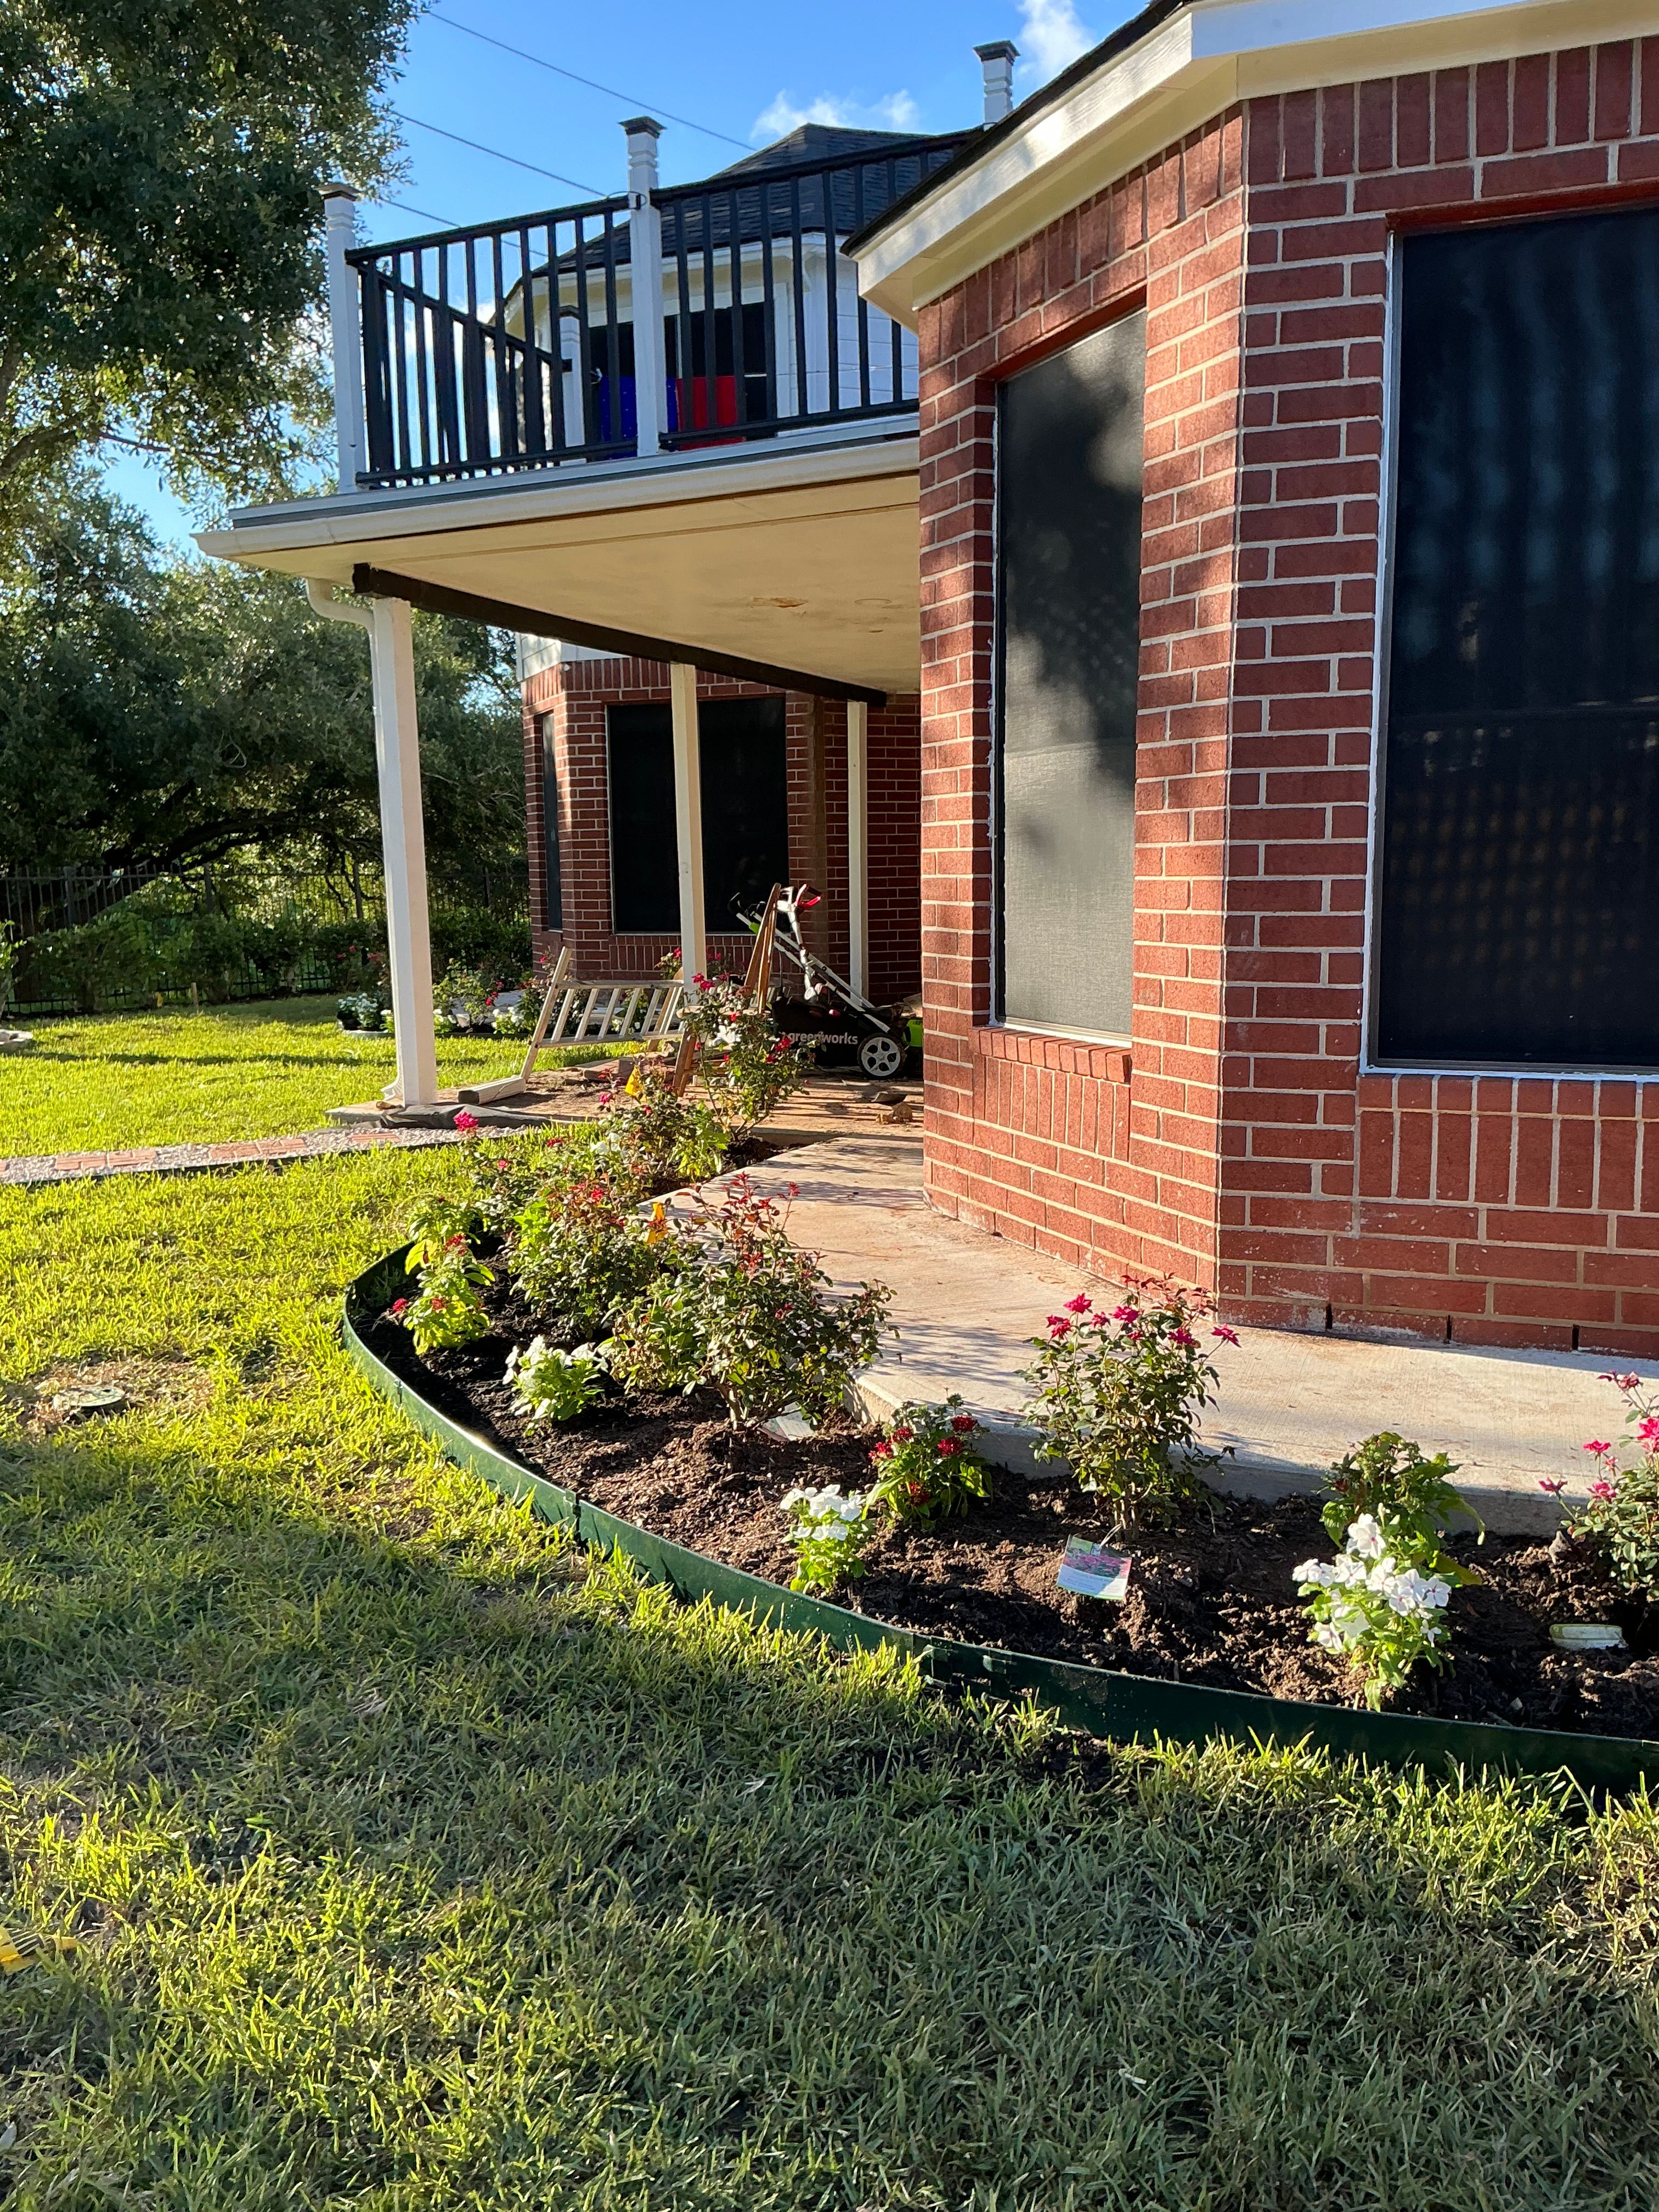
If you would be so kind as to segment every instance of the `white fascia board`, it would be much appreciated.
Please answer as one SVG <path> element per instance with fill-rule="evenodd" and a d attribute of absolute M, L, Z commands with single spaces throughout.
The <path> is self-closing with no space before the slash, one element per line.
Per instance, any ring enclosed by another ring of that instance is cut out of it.
<path fill-rule="evenodd" d="M 313 546 L 321 553 L 398 538 L 427 538 L 445 533 L 749 496 L 917 474 L 920 440 L 911 433 L 792 449 L 778 444 L 717 462 L 675 459 L 660 464 L 580 465 L 520 477 L 508 484 L 459 483 L 428 489 L 340 495 L 241 511 L 230 528 L 196 532 L 195 543 L 208 556 L 258 565 L 263 555 L 289 555 Z"/>
<path fill-rule="evenodd" d="M 1659 0 L 1465 0 L 1447 9 L 1420 0 L 1193 0 L 1193 3 L 1109 61 L 913 209 L 874 234 L 858 258 L 860 294 L 913 330 L 921 308 L 1243 98 L 1372 75 L 1442 67 L 1659 30 Z"/>

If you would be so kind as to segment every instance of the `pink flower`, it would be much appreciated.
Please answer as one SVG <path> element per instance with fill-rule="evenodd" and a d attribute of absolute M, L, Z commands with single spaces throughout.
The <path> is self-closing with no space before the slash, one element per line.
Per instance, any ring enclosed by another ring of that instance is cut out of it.
<path fill-rule="evenodd" d="M 1539 1479 L 1538 1487 L 1543 1492 L 1552 1496 L 1559 1497 L 1565 1490 L 1565 1481 L 1559 1478 L 1547 1477 Z"/>
<path fill-rule="evenodd" d="M 1196 1340 L 1188 1330 L 1182 1327 L 1179 1327 L 1171 1332 L 1170 1342 L 1183 1350 L 1194 1347 Z"/>
<path fill-rule="evenodd" d="M 1124 1304 L 1113 1310 L 1110 1318 L 1116 1322 L 1128 1322 L 1139 1319 L 1139 1309 Z"/>
<path fill-rule="evenodd" d="M 1236 1331 L 1228 1326 L 1217 1326 L 1212 1329 L 1212 1335 L 1234 1346 L 1239 1346 L 1240 1340 Z"/>
<path fill-rule="evenodd" d="M 1590 1485 L 1589 1495 L 1591 1498 L 1599 1502 L 1611 1501 L 1614 1493 L 1613 1484 L 1604 1478 L 1600 1478 Z"/>
<path fill-rule="evenodd" d="M 959 1443 L 954 1437 L 945 1437 L 939 1440 L 937 1446 L 937 1450 L 939 1455 L 947 1456 L 957 1455 L 962 1449 Z"/>
<path fill-rule="evenodd" d="M 405 1297 L 399 1297 L 388 1310 L 389 1317 L 395 1319 L 400 1318 L 408 1309 L 410 1301 Z"/>
<path fill-rule="evenodd" d="M 1073 1325 L 1071 1320 L 1061 1314 L 1048 1316 L 1047 1324 L 1050 1336 L 1055 1340 L 1061 1340 L 1069 1334 Z"/>
<path fill-rule="evenodd" d="M 454 1118 L 453 1127 L 459 1131 L 469 1133 L 479 1127 L 477 1117 L 463 1109 Z"/>
<path fill-rule="evenodd" d="M 1092 1302 L 1087 1295 L 1080 1293 L 1066 1303 L 1065 1310 L 1069 1313 L 1078 1316 L 1085 1315 L 1091 1310 Z"/>
<path fill-rule="evenodd" d="M 1583 1448 L 1586 1453 L 1599 1459 L 1607 1459 L 1612 1456 L 1613 1446 L 1609 1442 L 1603 1440 L 1592 1440 L 1585 1443 Z"/>
<path fill-rule="evenodd" d="M 1659 1415 L 1648 1415 L 1638 1422 L 1636 1431 L 1638 1441 L 1650 1449 L 1659 1449 Z"/>

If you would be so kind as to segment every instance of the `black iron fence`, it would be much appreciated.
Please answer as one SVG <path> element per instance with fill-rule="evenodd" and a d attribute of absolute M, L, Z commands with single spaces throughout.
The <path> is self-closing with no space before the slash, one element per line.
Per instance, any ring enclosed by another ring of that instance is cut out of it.
<path fill-rule="evenodd" d="M 204 868 L 183 876 L 159 869 L 0 871 L 0 1017 L 116 1011 L 373 988 L 385 980 L 384 899 L 380 878 L 368 871 L 283 877 L 243 869 Z M 521 882 L 495 887 L 489 908 L 452 904 L 435 886 L 431 907 L 434 963 L 488 965 L 505 976 L 530 963 L 527 897 Z"/>
<path fill-rule="evenodd" d="M 635 355 L 636 281 L 647 270 L 662 321 L 659 386 L 645 411 L 667 447 L 740 441 L 906 412 L 916 407 L 916 358 L 912 336 L 862 299 L 841 244 L 951 156 L 961 137 L 900 141 L 854 157 L 763 168 L 743 162 L 719 178 L 653 192 L 661 251 L 641 247 L 625 197 L 599 200 L 495 224 L 353 250 L 361 296 L 368 466 L 360 481 L 372 486 L 428 483 L 617 457 L 635 452 L 641 405 Z"/>

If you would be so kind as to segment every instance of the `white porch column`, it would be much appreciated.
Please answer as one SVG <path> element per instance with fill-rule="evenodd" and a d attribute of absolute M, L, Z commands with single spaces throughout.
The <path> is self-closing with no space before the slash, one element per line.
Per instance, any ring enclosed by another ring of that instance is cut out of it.
<path fill-rule="evenodd" d="M 682 968 L 687 984 L 695 973 L 707 973 L 708 959 L 704 894 L 700 749 L 695 665 L 676 663 L 670 666 Z"/>
<path fill-rule="evenodd" d="M 868 997 L 868 923 L 869 904 L 867 817 L 868 795 L 868 764 L 867 703 L 849 700 L 847 708 L 847 760 L 849 954 L 848 980 L 856 993 Z"/>
<path fill-rule="evenodd" d="M 377 762 L 382 831 L 388 939 L 398 1076 L 404 1109 L 435 1105 L 438 1096 L 434 1002 L 410 610 L 402 599 L 378 599 L 372 602 L 370 633 Z"/>
<path fill-rule="evenodd" d="M 404 1107 L 428 1107 L 438 1103 L 434 1018 L 410 611 L 405 601 L 376 599 L 368 607 L 336 601 L 332 584 L 308 579 L 306 592 L 314 612 L 363 629 L 369 635 L 379 794 L 380 805 L 391 990 L 394 1023 L 398 1097 Z"/>
<path fill-rule="evenodd" d="M 331 343 L 339 489 L 342 493 L 356 493 L 358 473 L 367 468 L 359 283 L 355 271 L 344 257 L 356 242 L 356 191 L 344 182 L 333 182 L 323 187 L 325 222 L 325 252 Z"/>
<path fill-rule="evenodd" d="M 659 453 L 661 435 L 667 426 L 662 280 L 661 216 L 650 198 L 659 182 L 657 144 L 663 125 L 647 116 L 625 121 L 623 127 L 627 136 L 629 260 L 636 415 L 636 453 L 640 457 Z"/>

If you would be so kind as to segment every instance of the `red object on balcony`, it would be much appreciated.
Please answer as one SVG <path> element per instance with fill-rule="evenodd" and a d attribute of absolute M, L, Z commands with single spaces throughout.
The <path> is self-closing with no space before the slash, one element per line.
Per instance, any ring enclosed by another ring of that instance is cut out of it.
<path fill-rule="evenodd" d="M 732 374 L 717 374 L 714 380 L 715 412 L 711 423 L 708 412 L 709 381 L 705 374 L 672 379 L 673 404 L 672 430 L 698 430 L 738 424 L 738 380 Z M 736 441 L 711 440 L 710 444 L 739 442 Z"/>

